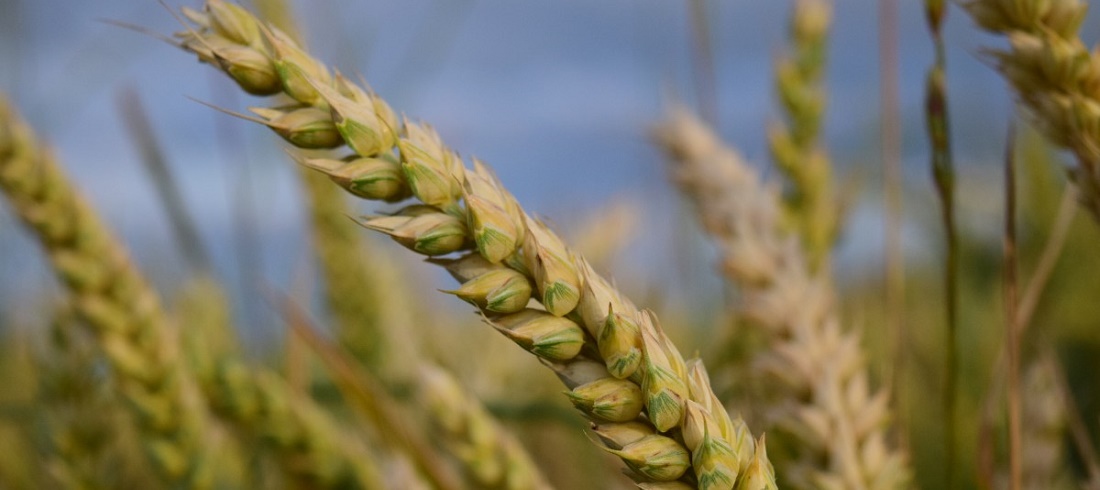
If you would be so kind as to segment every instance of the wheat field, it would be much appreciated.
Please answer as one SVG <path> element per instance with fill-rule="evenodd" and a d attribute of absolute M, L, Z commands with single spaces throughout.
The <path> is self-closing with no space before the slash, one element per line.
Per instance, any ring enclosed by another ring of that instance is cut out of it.
<path fill-rule="evenodd" d="M 869 0 L 557 2 L 201 0 L 179 3 L 1 0 L 0 10 L 0 295 L 0 489 L 549 489 L 1100 489 L 1100 312 L 1095 297 L 1100 216 L 1100 50 L 1091 50 L 1097 25 L 1083 0 Z"/>

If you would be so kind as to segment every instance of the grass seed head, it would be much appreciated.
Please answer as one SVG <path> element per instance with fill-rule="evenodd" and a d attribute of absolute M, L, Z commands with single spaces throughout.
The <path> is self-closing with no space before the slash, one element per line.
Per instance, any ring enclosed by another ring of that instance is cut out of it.
<path fill-rule="evenodd" d="M 560 239 L 541 222 L 526 216 L 528 232 L 524 244 L 524 253 L 528 260 L 528 268 L 533 272 L 543 304 L 550 313 L 556 316 L 562 316 L 570 312 L 576 307 L 580 300 L 581 282 L 578 269 L 571 253 Z"/>
<path fill-rule="evenodd" d="M 341 146 L 344 142 L 327 111 L 322 110 L 312 107 L 302 107 L 285 110 L 266 108 L 250 108 L 251 111 L 267 121 L 263 123 L 294 146 L 305 149 L 329 149 Z"/>
<path fill-rule="evenodd" d="M 493 264 L 484 259 L 478 252 L 472 252 L 453 259 L 429 259 L 429 261 L 445 268 L 457 282 L 464 283 L 473 280 L 489 272 L 500 269 L 504 269 L 504 266 L 497 264 Z"/>
<path fill-rule="evenodd" d="M 598 348 L 607 365 L 609 372 L 617 378 L 625 379 L 634 374 L 642 363 L 642 343 L 640 331 L 636 322 L 626 315 L 614 311 L 613 306 L 609 304 L 609 312 L 597 339 Z"/>
<path fill-rule="evenodd" d="M 303 165 L 323 173 L 348 192 L 358 197 L 389 202 L 397 202 L 405 199 L 411 195 L 396 157 L 391 154 L 386 153 L 375 157 L 361 157 L 348 160 L 341 160 L 318 158 L 295 158 Z"/>
<path fill-rule="evenodd" d="M 710 413 L 716 423 L 720 437 L 730 442 L 736 448 L 738 444 L 738 435 L 734 424 L 730 418 L 724 406 L 713 391 L 704 365 L 701 359 L 694 359 L 686 362 L 687 372 L 687 381 L 691 399 L 698 403 Z M 751 443 L 751 435 L 748 436 Z"/>
<path fill-rule="evenodd" d="M 466 225 L 459 219 L 426 206 L 411 206 L 392 216 L 385 216 L 368 219 L 360 222 L 361 226 L 390 235 L 397 242 L 412 250 L 429 256 L 444 255 L 464 249 L 467 241 Z"/>
<path fill-rule="evenodd" d="M 756 449 L 749 465 L 735 487 L 736 490 L 777 490 L 778 486 L 776 482 L 774 469 L 767 457 L 766 451 L 765 436 L 761 435 L 756 445 Z"/>
<path fill-rule="evenodd" d="M 584 343 L 584 333 L 578 325 L 569 319 L 559 317 L 537 310 L 527 309 L 521 312 L 494 318 L 490 323 L 506 336 L 528 351 L 544 359 L 556 361 L 569 360 L 577 356 Z"/>
<path fill-rule="evenodd" d="M 345 96 L 335 89 L 316 83 L 314 87 L 319 95 L 331 109 L 331 118 L 335 126 L 349 147 L 360 156 L 367 157 L 373 157 L 393 148 L 395 144 L 392 133 L 384 131 L 383 123 L 375 111 L 373 100 L 369 96 L 361 100 L 356 100 Z"/>
<path fill-rule="evenodd" d="M 656 434 L 655 430 L 650 424 L 634 421 L 622 423 L 594 423 L 591 427 L 592 432 L 608 447 L 615 449 L 621 449 L 627 445 L 640 440 L 647 436 Z"/>
<path fill-rule="evenodd" d="M 647 415 L 658 431 L 665 432 L 679 425 L 683 417 L 684 403 L 689 397 L 689 390 L 684 378 L 683 361 L 676 363 L 676 356 L 670 357 L 657 326 L 652 319 L 652 315 L 647 312 L 641 324 L 642 335 L 645 354 L 643 364 L 644 374 L 642 388 L 646 395 Z"/>
<path fill-rule="evenodd" d="M 217 33 L 241 45 L 258 46 L 262 44 L 262 37 L 257 19 L 244 9 L 237 5 L 221 0 L 207 0 L 206 9 L 209 15 L 209 26 Z"/>
<path fill-rule="evenodd" d="M 690 458 L 686 449 L 673 439 L 660 435 L 655 434 L 646 436 L 639 440 L 626 445 L 621 449 L 604 448 L 605 450 L 620 457 L 630 468 L 646 478 L 658 481 L 673 481 L 679 479 L 691 466 Z"/>
<path fill-rule="evenodd" d="M 404 125 L 405 129 L 405 136 L 399 139 L 398 144 L 401 153 L 403 170 L 414 195 L 424 203 L 446 209 L 454 206 L 462 196 L 461 179 L 463 175 L 461 169 L 461 162 L 456 155 L 444 146 L 439 136 L 431 126 L 406 121 Z"/>
<path fill-rule="evenodd" d="M 575 407 L 599 419 L 615 422 L 628 422 L 638 417 L 643 407 L 643 398 L 640 388 L 634 382 L 607 377 L 585 384 L 566 392 Z"/>
<path fill-rule="evenodd" d="M 332 78 L 327 68 L 304 52 L 292 38 L 285 33 L 274 27 L 269 26 L 262 30 L 273 54 L 273 62 L 282 82 L 285 94 L 302 103 L 312 106 L 321 106 L 323 100 L 316 87 L 330 85 Z"/>
<path fill-rule="evenodd" d="M 465 172 L 466 180 L 463 187 L 464 197 L 468 212 L 469 224 L 479 251 L 489 262 L 498 263 L 514 253 L 522 242 L 524 230 L 522 218 L 518 219 L 511 201 L 511 196 L 506 193 L 486 167 L 474 158 L 474 170 Z"/>
<path fill-rule="evenodd" d="M 209 51 L 209 56 L 212 62 L 233 79 L 244 90 L 249 94 L 262 96 L 273 95 L 281 92 L 282 84 L 274 65 L 266 54 L 250 46 L 230 45 L 219 47 L 212 46 Z"/>
<path fill-rule="evenodd" d="M 718 430 L 717 422 L 703 406 L 689 399 L 686 405 L 682 435 L 686 446 L 692 455 L 692 464 L 701 489 L 732 489 L 740 468 L 737 454 L 726 439 L 722 438 Z"/>
<path fill-rule="evenodd" d="M 532 292 L 530 281 L 523 275 L 513 270 L 505 268 L 499 268 L 487 272 L 462 284 L 459 289 L 452 291 L 447 291 L 487 311 L 497 313 L 515 313 L 525 309 L 530 299 Z"/>

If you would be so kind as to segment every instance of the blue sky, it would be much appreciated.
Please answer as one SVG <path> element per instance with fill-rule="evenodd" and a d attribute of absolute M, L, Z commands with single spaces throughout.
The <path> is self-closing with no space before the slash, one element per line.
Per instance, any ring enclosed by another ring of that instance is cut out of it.
<path fill-rule="evenodd" d="M 560 0 L 552 2 L 501 0 L 299 0 L 295 5 L 314 54 L 347 72 L 360 74 L 399 111 L 434 124 L 451 147 L 489 162 L 526 207 L 566 226 L 617 196 L 630 196 L 647 206 L 641 234 L 629 251 L 630 260 L 667 265 L 683 207 L 665 181 L 660 157 L 645 135 L 672 97 L 693 98 L 686 0 Z M 85 193 L 129 242 L 143 265 L 167 284 L 182 270 L 162 213 L 119 116 L 116 97 L 124 87 L 139 91 L 205 240 L 222 262 L 230 264 L 236 204 L 243 192 L 242 179 L 250 179 L 266 275 L 276 284 L 289 281 L 295 260 L 303 254 L 302 213 L 291 166 L 274 138 L 250 123 L 232 120 L 189 100 L 188 96 L 239 109 L 259 102 L 242 97 L 212 69 L 162 42 L 103 23 L 99 19 L 121 20 L 165 33 L 178 29 L 172 17 L 155 1 L 0 0 L 0 85 L 40 132 L 46 134 Z M 875 270 L 882 237 L 877 208 L 878 124 L 877 1 L 840 0 L 836 8 L 828 71 L 829 105 L 825 137 L 841 172 L 859 177 L 861 198 L 844 241 L 843 260 L 859 270 Z M 721 133 L 765 169 L 764 126 L 778 115 L 771 87 L 771 63 L 783 44 L 789 1 L 708 1 L 714 43 Z M 998 157 L 1012 101 L 999 77 L 976 56 L 980 47 L 998 43 L 979 32 L 954 5 L 947 21 L 948 71 L 958 161 L 972 173 L 985 172 L 977 163 Z M 907 174 L 913 203 L 932 202 L 921 106 L 924 75 L 932 50 L 918 2 L 899 1 L 901 88 Z M 0 214 L 0 298 L 13 298 L 47 281 L 32 245 L 17 234 L 11 214 Z M 937 239 L 913 235 L 911 247 L 919 251 Z M 700 244 L 698 262 L 706 265 L 708 248 Z M 29 274 L 15 285 L 11 280 L 17 272 Z"/>

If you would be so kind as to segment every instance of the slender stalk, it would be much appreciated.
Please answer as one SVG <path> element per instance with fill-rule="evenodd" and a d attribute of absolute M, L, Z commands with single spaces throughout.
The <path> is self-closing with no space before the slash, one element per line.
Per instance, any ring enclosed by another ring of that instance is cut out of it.
<path fill-rule="evenodd" d="M 1005 331 L 1008 356 L 1008 391 L 1010 490 L 1020 490 L 1022 486 L 1021 440 L 1022 436 L 1021 419 L 1020 354 L 1020 337 L 1016 328 L 1017 320 L 1017 295 L 1018 281 L 1017 277 L 1016 238 L 1015 126 L 1013 124 L 1006 143 L 1006 152 L 1004 160 L 1005 182 L 1004 272 L 1004 297 L 1006 318 Z"/>
<path fill-rule="evenodd" d="M 1014 322 L 1017 336 L 1023 338 L 1031 324 L 1031 320 L 1044 291 L 1062 254 L 1072 222 L 1079 208 L 1076 187 L 1071 183 L 1066 183 L 1055 219 L 1041 253 L 1039 261 L 1029 279 L 1019 302 Z M 1006 385 L 1007 353 L 1008 343 L 1002 343 L 995 362 L 989 388 L 984 400 L 978 433 L 979 449 L 979 473 L 982 488 L 992 488 L 995 467 L 994 454 L 994 418 Z M 1059 372 L 1060 377 L 1061 367 L 1056 362 L 1051 367 Z"/>
<path fill-rule="evenodd" d="M 692 59 L 694 68 L 695 91 L 700 112 L 707 121 L 713 125 L 717 125 L 719 114 L 714 50 L 711 38 L 710 19 L 707 10 L 706 0 L 689 0 L 689 20 L 693 43 Z"/>
<path fill-rule="evenodd" d="M 1016 334 L 1022 338 L 1026 331 L 1043 292 L 1063 251 L 1072 223 L 1077 211 L 1078 190 L 1072 183 L 1067 183 L 1063 192 L 1055 220 L 1036 266 L 1019 302 L 1015 326 Z"/>
<path fill-rule="evenodd" d="M 908 358 L 908 333 L 906 325 L 905 276 L 905 260 L 901 235 L 904 217 L 903 206 L 903 182 L 901 166 L 901 146 L 898 64 L 898 20 L 897 0 L 879 0 L 879 27 L 880 113 L 881 141 L 880 146 L 883 175 L 883 199 L 885 226 L 884 274 L 887 329 L 893 340 L 894 361 L 890 378 L 897 394 L 895 405 L 898 409 L 902 430 L 898 431 L 903 448 L 907 445 L 906 427 L 908 415 L 904 401 L 904 374 Z"/>
<path fill-rule="evenodd" d="M 211 271 L 212 263 L 199 237 L 198 229 L 188 212 L 183 196 L 172 174 L 169 164 L 153 131 L 152 126 L 138 92 L 132 88 L 126 88 L 119 93 L 117 103 L 127 128 L 154 185 L 157 195 L 165 209 L 172 231 L 190 268 L 197 271 Z"/>
<path fill-rule="evenodd" d="M 1067 421 L 1074 443 L 1089 475 L 1088 488 L 1097 488 L 1100 484 L 1100 455 L 1093 443 L 1085 421 L 1074 399 L 1064 372 L 1057 361 L 1057 357 L 1052 347 L 1047 343 L 1044 347 L 1041 355 L 1044 362 L 1050 363 L 1058 385 L 1063 396 L 1066 409 Z"/>
<path fill-rule="evenodd" d="M 941 216 L 944 227 L 946 258 L 944 273 L 946 320 L 945 347 L 946 367 L 944 393 L 944 434 L 945 451 L 944 456 L 945 472 L 949 488 L 954 488 L 956 475 L 955 458 L 957 439 L 958 343 L 958 276 L 959 258 L 954 193 L 955 175 L 951 145 L 946 82 L 946 58 L 942 30 L 946 7 L 944 0 L 925 0 L 925 12 L 935 51 L 935 61 L 928 74 L 926 84 L 926 120 L 931 149 L 931 166 L 935 185 L 941 204 Z"/>

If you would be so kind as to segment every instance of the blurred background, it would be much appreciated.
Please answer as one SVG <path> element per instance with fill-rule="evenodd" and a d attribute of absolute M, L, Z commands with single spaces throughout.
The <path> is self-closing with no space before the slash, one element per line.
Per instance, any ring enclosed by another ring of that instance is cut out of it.
<path fill-rule="evenodd" d="M 310 50 L 324 61 L 363 78 L 398 111 L 433 124 L 452 148 L 490 163 L 522 204 L 577 237 L 594 215 L 617 209 L 626 239 L 608 260 L 612 274 L 635 299 L 650 298 L 686 354 L 698 348 L 709 355 L 708 330 L 724 320 L 722 304 L 728 292 L 713 269 L 715 252 L 666 178 L 661 154 L 649 141 L 649 130 L 673 101 L 712 107 L 720 133 L 769 175 L 765 127 L 778 117 L 772 64 L 785 42 L 790 2 L 705 1 L 713 77 L 699 70 L 688 1 L 653 0 L 522 2 L 498 0 L 307 0 L 293 5 Z M 256 105 L 220 74 L 164 42 L 103 21 L 121 21 L 167 35 L 181 27 L 157 1 L 0 0 L 0 87 L 54 148 L 84 193 L 126 242 L 145 272 L 167 295 L 187 268 L 120 108 L 126 92 L 139 96 L 177 184 L 233 300 L 245 347 L 258 356 L 280 345 L 283 329 L 260 293 L 260 284 L 307 293 L 311 268 L 306 218 L 293 166 L 275 135 L 202 106 L 189 97 L 237 110 Z M 975 418 L 1000 339 L 1001 163 L 1009 121 L 1015 117 L 1011 94 L 980 52 L 1003 41 L 982 34 L 953 5 L 945 27 L 952 133 L 959 172 L 960 225 L 964 232 L 962 323 L 964 412 Z M 828 51 L 826 141 L 848 209 L 835 266 L 849 327 L 864 329 L 876 372 L 886 369 L 888 348 L 882 327 L 883 225 L 880 144 L 878 2 L 871 0 L 837 0 Z M 918 359 L 909 399 L 939 387 L 941 227 L 929 167 L 923 100 L 925 73 L 932 60 L 932 46 L 919 2 L 902 1 L 897 20 L 900 118 L 905 189 L 904 241 L 908 266 L 909 322 Z M 1096 229 L 1078 216 L 1063 260 L 1034 321 L 1056 342 L 1095 441 L 1100 395 L 1090 374 L 1100 368 L 1100 304 L 1096 300 Z M 0 202 L 0 334 L 32 330 L 44 323 L 37 309 L 57 288 L 38 248 Z M 1065 156 L 1051 151 L 1024 126 L 1020 138 L 1024 156 L 1022 253 L 1025 275 L 1040 250 L 1060 195 Z M 937 404 L 914 404 L 906 421 L 913 438 L 919 481 L 934 489 L 935 443 L 925 429 L 935 426 Z M 451 287 L 449 279 L 405 253 L 393 254 L 422 291 Z M 437 309 L 467 312 L 468 307 L 452 297 L 423 295 Z M 1097 39 L 1098 18 L 1091 14 L 1081 32 L 1089 43 Z M 508 340 L 478 331 L 506 348 Z"/>

